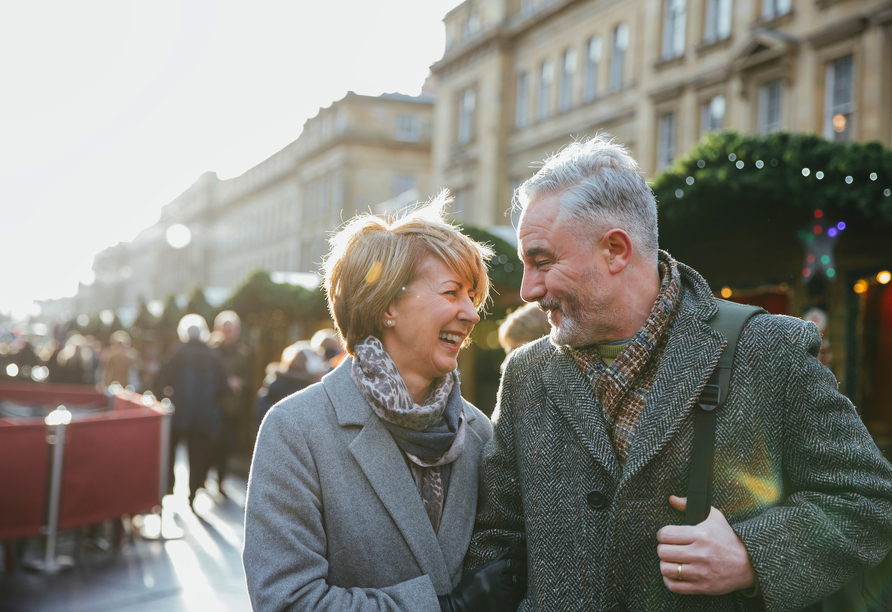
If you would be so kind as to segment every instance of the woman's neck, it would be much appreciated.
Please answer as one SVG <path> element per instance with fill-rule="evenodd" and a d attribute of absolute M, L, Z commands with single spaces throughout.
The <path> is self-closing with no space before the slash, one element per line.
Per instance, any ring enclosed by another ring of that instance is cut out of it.
<path fill-rule="evenodd" d="M 433 380 L 427 379 L 412 372 L 407 368 L 402 368 L 397 364 L 395 364 L 411 396 L 414 403 L 418 405 L 423 405 L 425 401 L 429 396 Z"/>

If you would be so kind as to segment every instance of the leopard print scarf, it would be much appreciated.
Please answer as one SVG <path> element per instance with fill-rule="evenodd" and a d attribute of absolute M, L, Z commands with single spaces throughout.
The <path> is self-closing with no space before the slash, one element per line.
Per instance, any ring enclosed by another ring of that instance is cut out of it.
<path fill-rule="evenodd" d="M 395 364 L 378 338 L 371 335 L 356 345 L 351 372 L 355 384 L 393 438 L 405 457 L 435 532 L 438 530 L 447 491 L 451 464 L 461 455 L 464 439 L 463 403 L 457 372 L 453 371 L 435 382 L 429 396 L 423 405 L 415 404 Z"/>

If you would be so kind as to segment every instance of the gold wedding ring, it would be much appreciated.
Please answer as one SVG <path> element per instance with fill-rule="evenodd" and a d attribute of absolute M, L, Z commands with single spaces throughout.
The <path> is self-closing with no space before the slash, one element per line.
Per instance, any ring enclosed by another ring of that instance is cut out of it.
<path fill-rule="evenodd" d="M 679 563 L 677 569 L 677 579 L 678 581 L 682 581 L 684 580 L 683 575 L 682 565 L 683 564 Z"/>

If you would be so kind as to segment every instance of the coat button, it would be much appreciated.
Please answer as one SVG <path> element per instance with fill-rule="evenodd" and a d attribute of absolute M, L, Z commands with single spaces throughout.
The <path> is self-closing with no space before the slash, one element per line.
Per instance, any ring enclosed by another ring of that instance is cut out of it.
<path fill-rule="evenodd" d="M 609 612 L 627 612 L 627 608 L 621 603 L 615 603 L 609 608 Z"/>
<path fill-rule="evenodd" d="M 591 508 L 596 510 L 600 510 L 606 507 L 607 503 L 607 498 L 604 493 L 598 490 L 594 490 L 589 492 L 586 499 L 588 504 Z"/>

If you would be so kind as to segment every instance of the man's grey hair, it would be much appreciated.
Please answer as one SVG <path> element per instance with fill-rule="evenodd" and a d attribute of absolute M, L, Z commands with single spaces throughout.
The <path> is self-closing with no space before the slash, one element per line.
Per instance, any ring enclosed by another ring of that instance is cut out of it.
<path fill-rule="evenodd" d="M 656 199 L 640 173 L 638 165 L 624 146 L 616 143 L 607 135 L 602 134 L 590 139 L 573 142 L 548 158 L 536 174 L 521 185 L 514 194 L 513 207 L 523 210 L 531 203 L 550 195 L 558 195 L 560 200 L 559 220 L 564 224 L 569 220 L 580 220 L 584 223 L 570 223 L 565 226 L 579 241 L 595 243 L 609 229 L 618 228 L 626 231 L 641 254 L 656 263 L 658 244 L 657 211 Z"/>

